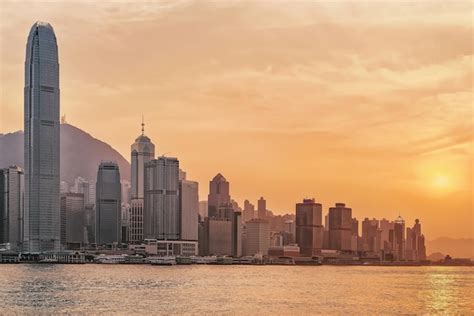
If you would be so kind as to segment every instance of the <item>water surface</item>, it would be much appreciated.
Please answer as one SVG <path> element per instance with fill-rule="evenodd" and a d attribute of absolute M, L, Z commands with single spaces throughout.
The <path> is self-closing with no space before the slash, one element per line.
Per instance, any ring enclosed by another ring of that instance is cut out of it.
<path fill-rule="evenodd" d="M 258 314 L 357 313 L 361 314 L 400 313 L 443 313 L 474 314 L 474 269 L 470 267 L 407 267 L 321 266 L 179 266 L 169 267 L 142 265 L 52 265 L 25 264 L 9 265 L 0 265 L 0 310 L 1 314 L 24 313 L 95 313 L 198 314 L 213 313 L 224 314 Z"/>

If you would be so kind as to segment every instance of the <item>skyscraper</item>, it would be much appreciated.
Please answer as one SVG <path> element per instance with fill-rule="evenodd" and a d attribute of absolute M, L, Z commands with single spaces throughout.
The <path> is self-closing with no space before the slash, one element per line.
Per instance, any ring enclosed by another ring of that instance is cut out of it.
<path fill-rule="evenodd" d="M 24 197 L 24 177 L 23 170 L 17 166 L 13 166 L 4 169 L 0 169 L 0 243 L 10 243 L 10 247 L 15 250 L 20 248 L 22 246 L 23 236 Z"/>
<path fill-rule="evenodd" d="M 229 184 L 223 175 L 219 173 L 211 180 L 209 185 L 208 206 L 208 217 L 216 217 L 219 207 L 223 204 L 230 204 Z"/>
<path fill-rule="evenodd" d="M 302 203 L 296 203 L 296 242 L 300 248 L 301 255 L 306 256 L 312 256 L 320 252 L 323 247 L 323 237 L 322 214 L 322 205 L 319 203 L 315 203 L 315 199 L 304 199 Z"/>
<path fill-rule="evenodd" d="M 380 240 L 377 238 L 379 234 L 379 222 L 376 218 L 370 220 L 366 217 L 362 223 L 362 234 L 363 250 L 365 251 L 374 252 L 379 251 L 380 247 Z"/>
<path fill-rule="evenodd" d="M 328 220 L 329 222 L 329 248 L 331 249 L 343 251 L 352 251 L 352 237 L 352 209 L 346 207 L 344 203 L 336 203 L 335 207 L 329 208 Z"/>
<path fill-rule="evenodd" d="M 266 200 L 262 197 L 258 200 L 257 209 L 258 218 L 263 219 L 265 219 L 266 215 Z"/>
<path fill-rule="evenodd" d="M 121 187 L 119 167 L 116 162 L 106 161 L 102 161 L 98 170 L 96 188 L 96 243 L 99 245 L 118 243 L 121 241 Z"/>
<path fill-rule="evenodd" d="M 31 252 L 54 251 L 60 250 L 60 154 L 60 101 L 59 78 L 58 49 L 55 34 L 51 24 L 43 22 L 36 22 L 32 27 L 29 34 L 26 49 L 24 103 L 24 146 L 25 186 L 24 249 Z"/>
<path fill-rule="evenodd" d="M 145 183 L 144 178 L 145 168 L 145 164 L 154 158 L 155 152 L 155 146 L 151 141 L 149 137 L 145 136 L 144 131 L 144 122 L 142 122 L 142 133 L 136 138 L 134 143 L 131 146 L 131 192 L 130 196 L 131 198 L 129 212 L 129 230 L 128 238 L 130 243 L 138 243 L 143 240 L 144 200 L 144 187 Z"/>
<path fill-rule="evenodd" d="M 253 204 L 252 204 L 247 200 L 245 200 L 244 203 L 243 217 L 243 221 L 245 222 L 249 221 L 254 218 L 255 214 L 255 209 Z"/>
<path fill-rule="evenodd" d="M 85 237 L 87 233 L 86 228 L 85 221 L 84 194 L 80 193 L 62 193 L 60 202 L 61 216 L 61 242 L 65 248 L 74 249 L 78 249 L 84 242 Z"/>
<path fill-rule="evenodd" d="M 394 222 L 393 234 L 392 243 L 392 247 L 394 254 L 394 259 L 400 261 L 405 259 L 405 223 L 404 219 L 400 216 L 398 216 L 396 220 Z"/>
<path fill-rule="evenodd" d="M 180 215 L 181 221 L 180 238 L 183 240 L 189 240 L 198 241 L 198 219 L 199 207 L 198 186 L 198 182 L 197 182 L 184 179 L 180 181 Z"/>
<path fill-rule="evenodd" d="M 142 121 L 142 133 L 135 140 L 135 141 L 131 146 L 131 199 L 141 198 L 142 200 L 144 197 L 144 168 L 145 164 L 154 158 L 155 154 L 155 145 L 151 141 L 149 137 L 145 136 L 144 131 L 144 124 Z"/>
<path fill-rule="evenodd" d="M 162 156 L 157 159 L 154 159 L 145 164 L 144 209 L 144 238 L 149 238 L 165 240 L 176 240 L 180 239 L 179 193 L 179 162 L 177 158 L 166 157 Z"/>

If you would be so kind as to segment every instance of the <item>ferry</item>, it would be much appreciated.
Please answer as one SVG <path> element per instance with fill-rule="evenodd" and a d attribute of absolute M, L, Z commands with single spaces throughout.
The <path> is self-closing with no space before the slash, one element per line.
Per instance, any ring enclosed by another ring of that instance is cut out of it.
<path fill-rule="evenodd" d="M 175 257 L 151 257 L 147 259 L 151 264 L 152 265 L 161 265 L 170 266 L 175 265 L 177 264 L 176 259 Z"/>
<path fill-rule="evenodd" d="M 95 258 L 95 260 L 97 263 L 106 264 L 116 264 L 125 263 L 126 261 L 126 255 L 107 255 L 101 254 Z"/>
<path fill-rule="evenodd" d="M 217 257 L 215 256 L 208 256 L 204 257 L 192 256 L 191 259 L 192 263 L 195 264 L 213 264 L 217 263 Z"/>

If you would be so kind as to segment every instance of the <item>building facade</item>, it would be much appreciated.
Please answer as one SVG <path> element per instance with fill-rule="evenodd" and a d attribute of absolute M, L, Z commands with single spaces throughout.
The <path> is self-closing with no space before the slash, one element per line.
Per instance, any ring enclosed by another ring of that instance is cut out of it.
<path fill-rule="evenodd" d="M 32 27 L 29 34 L 26 49 L 24 103 L 24 150 L 25 186 L 24 249 L 29 252 L 60 251 L 60 246 L 60 124 L 59 120 L 60 112 L 59 70 L 57 41 L 53 28 L 49 23 L 37 22 Z"/>
<path fill-rule="evenodd" d="M 342 251 L 352 251 L 352 209 L 346 207 L 344 203 L 336 203 L 334 207 L 329 208 L 328 220 L 329 228 L 329 249 L 337 250 Z"/>
<path fill-rule="evenodd" d="M 265 219 L 267 210 L 266 207 L 266 200 L 262 197 L 258 200 L 257 205 L 257 214 L 259 219 Z"/>
<path fill-rule="evenodd" d="M 60 200 L 61 220 L 61 243 L 65 249 L 78 249 L 83 245 L 87 234 L 85 219 L 85 211 L 84 194 L 80 193 L 63 193 Z"/>
<path fill-rule="evenodd" d="M 99 245 L 112 244 L 121 242 L 121 190 L 120 173 L 119 168 L 116 162 L 104 161 L 99 165 L 97 177 L 96 190 L 96 215 L 95 220 L 96 236 L 96 243 Z"/>
<path fill-rule="evenodd" d="M 224 176 L 219 173 L 211 180 L 209 185 L 208 206 L 208 217 L 216 217 L 219 207 L 223 204 L 230 204 L 230 187 L 229 183 Z"/>
<path fill-rule="evenodd" d="M 296 203 L 296 242 L 300 248 L 301 255 L 311 257 L 314 255 L 319 253 L 323 247 L 323 231 L 324 229 L 322 225 L 322 205 L 315 202 L 315 199 L 304 199 L 302 203 Z"/>
<path fill-rule="evenodd" d="M 11 248 L 15 250 L 21 250 L 23 239 L 24 195 L 24 174 L 22 169 L 17 166 L 12 166 L 4 169 L 0 169 L 0 244 L 5 243 L 9 243 Z"/>
<path fill-rule="evenodd" d="M 169 240 L 176 240 L 180 239 L 180 217 L 179 206 L 180 202 L 179 195 L 179 162 L 177 158 L 165 157 L 163 156 L 152 160 L 145 164 L 144 209 L 144 238 L 148 239 Z"/>
<path fill-rule="evenodd" d="M 253 219 L 245 223 L 245 230 L 246 234 L 245 243 L 245 251 L 244 255 L 248 255 L 252 256 L 258 254 L 264 255 L 264 256 L 268 255 L 268 252 L 270 244 L 270 233 L 269 224 L 266 220 L 260 219 Z"/>
<path fill-rule="evenodd" d="M 198 182 L 197 182 L 184 179 L 180 181 L 180 215 L 181 219 L 180 236 L 181 240 L 187 240 L 198 241 L 198 217 L 199 209 Z"/>

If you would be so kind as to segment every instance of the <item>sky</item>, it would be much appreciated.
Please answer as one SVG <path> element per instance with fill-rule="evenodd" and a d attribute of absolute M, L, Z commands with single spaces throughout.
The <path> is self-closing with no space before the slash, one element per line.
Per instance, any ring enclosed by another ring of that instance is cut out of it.
<path fill-rule="evenodd" d="M 56 31 L 60 57 L 61 113 L 71 123 L 112 146 L 130 161 L 130 145 L 140 133 L 142 114 L 145 118 L 145 132 L 156 144 L 156 155 L 177 156 L 189 179 L 200 181 L 200 199 L 207 199 L 209 180 L 220 171 L 230 182 L 232 196 L 241 206 L 246 198 L 255 203 L 260 196 L 267 198 L 267 207 L 277 214 L 294 213 L 296 202 L 313 197 L 323 205 L 324 212 L 336 202 L 344 202 L 360 221 L 367 217 L 395 219 L 400 213 L 410 227 L 419 217 L 428 240 L 441 236 L 474 238 L 473 187 L 473 3 L 469 1 L 172 1 L 126 2 L 118 1 L 32 2 L 0 2 L 0 134 L 22 129 L 25 44 L 30 27 L 37 20 L 50 22 Z"/>

